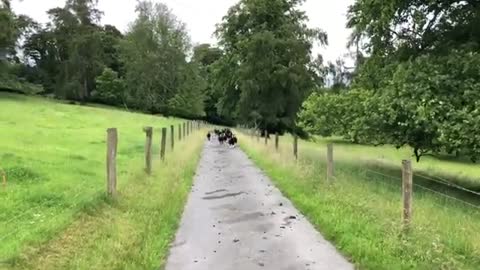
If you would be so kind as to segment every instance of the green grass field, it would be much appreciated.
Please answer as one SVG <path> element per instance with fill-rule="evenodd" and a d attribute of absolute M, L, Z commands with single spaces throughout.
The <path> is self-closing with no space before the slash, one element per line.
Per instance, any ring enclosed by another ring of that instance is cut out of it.
<path fill-rule="evenodd" d="M 159 128 L 175 124 L 177 133 L 180 120 L 164 118 L 104 108 L 68 105 L 40 98 L 0 93 L 0 168 L 7 174 L 7 184 L 0 187 L 0 268 L 37 269 L 119 269 L 158 268 L 175 231 L 198 159 L 192 157 L 199 156 L 203 135 L 197 134 L 188 138 L 189 144 L 176 142 L 179 150 L 172 152 L 167 148 L 167 164 L 161 164 L 159 160 Z M 109 126 L 118 128 L 119 140 L 117 162 L 119 199 L 113 202 L 105 198 L 105 180 L 106 130 Z M 143 171 L 145 133 L 141 130 L 145 126 L 154 126 L 154 174 L 148 178 Z"/>
<path fill-rule="evenodd" d="M 442 179 L 476 190 L 480 191 L 480 166 L 465 158 L 456 158 L 452 156 L 444 155 L 428 155 L 421 158 L 420 162 L 416 163 L 413 154 L 413 150 L 408 147 L 404 147 L 399 149 L 388 145 L 375 147 L 376 146 L 361 145 L 349 143 L 338 139 L 332 138 L 327 139 L 323 138 L 317 138 L 314 143 L 308 145 L 308 148 L 314 148 L 319 145 L 321 149 L 326 147 L 326 144 L 331 143 L 335 144 L 335 150 L 336 158 L 352 162 L 376 163 L 380 166 L 397 167 L 399 169 L 402 159 L 412 159 L 413 165 L 415 169 L 418 173 L 436 177 Z"/>
<path fill-rule="evenodd" d="M 242 147 L 255 162 L 270 176 L 277 186 L 318 229 L 361 269 L 478 269 L 480 262 L 480 211 L 476 209 L 419 188 L 414 187 L 414 215 L 411 229 L 408 234 L 403 233 L 401 217 L 401 183 L 398 178 L 373 174 L 364 165 L 364 161 L 382 155 L 395 163 L 409 153 L 397 154 L 385 147 L 373 150 L 365 146 L 335 145 L 336 181 L 330 185 L 326 183 L 326 150 L 323 143 L 299 142 L 299 161 L 294 161 L 290 139 L 282 137 L 280 151 L 276 152 L 271 141 L 266 148 L 262 139 L 258 140 L 242 134 L 239 139 Z M 435 172 L 443 170 L 446 163 L 460 172 L 463 164 L 458 167 L 447 161 L 436 163 L 432 161 L 425 168 L 432 165 Z"/>

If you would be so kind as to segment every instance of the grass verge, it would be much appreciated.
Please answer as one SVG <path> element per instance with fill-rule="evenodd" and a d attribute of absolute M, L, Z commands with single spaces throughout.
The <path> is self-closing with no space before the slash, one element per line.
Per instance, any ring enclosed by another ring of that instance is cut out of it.
<path fill-rule="evenodd" d="M 267 147 L 260 141 L 244 135 L 240 135 L 241 146 L 255 163 L 269 175 L 277 186 L 314 225 L 329 240 L 361 269 L 477 269 L 480 264 L 480 214 L 477 210 L 422 190 L 414 190 L 414 217 L 410 233 L 404 233 L 401 222 L 401 187 L 399 181 L 391 181 L 380 176 L 370 174 L 361 166 L 345 165 L 336 159 L 336 181 L 332 184 L 325 183 L 325 167 L 323 151 L 304 156 L 297 161 L 293 160 L 291 147 L 284 145 L 277 153 L 271 144 Z M 308 148 L 303 144 L 300 154 Z"/>

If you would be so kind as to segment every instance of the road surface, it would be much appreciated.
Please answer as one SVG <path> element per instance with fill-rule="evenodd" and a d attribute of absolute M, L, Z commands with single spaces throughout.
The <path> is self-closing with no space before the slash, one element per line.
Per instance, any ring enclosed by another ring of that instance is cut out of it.
<path fill-rule="evenodd" d="M 205 145 L 190 194 L 175 241 L 172 245 L 166 266 L 166 270 L 252 270 L 256 269 L 273 270 L 325 269 L 332 270 L 354 269 L 354 267 L 328 242 L 312 226 L 279 191 L 265 175 L 248 158 L 239 148 L 231 149 L 212 141 Z"/>

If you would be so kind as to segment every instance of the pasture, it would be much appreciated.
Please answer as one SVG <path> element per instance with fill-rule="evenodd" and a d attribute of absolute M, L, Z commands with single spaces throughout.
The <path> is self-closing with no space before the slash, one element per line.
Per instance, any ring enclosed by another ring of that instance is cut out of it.
<path fill-rule="evenodd" d="M 272 139 L 266 147 L 262 137 L 260 140 L 244 134 L 239 137 L 242 147 L 258 166 L 263 169 L 276 185 L 315 226 L 361 269 L 476 269 L 480 263 L 480 211 L 476 208 L 415 186 L 413 198 L 413 219 L 410 231 L 405 234 L 402 225 L 401 179 L 399 170 L 394 174 L 379 175 L 371 172 L 378 172 L 368 165 L 368 160 L 382 157 L 392 164 L 401 164 L 399 159 L 408 156 L 407 150 L 402 150 L 398 153 L 386 147 L 375 149 L 364 146 L 341 145 L 335 144 L 334 153 L 336 179 L 332 184 L 326 183 L 326 151 L 324 140 L 316 143 L 299 141 L 299 160 L 293 158 L 291 138 L 280 137 L 280 150 L 276 151 Z M 433 174 L 449 167 L 461 172 L 464 164 L 457 167 L 454 161 L 431 161 L 419 168 L 427 170 L 433 166 L 434 170 L 428 171 Z"/>
<path fill-rule="evenodd" d="M 172 153 L 168 147 L 166 164 L 159 161 L 159 128 L 174 125 L 177 136 L 179 120 L 126 112 L 109 108 L 87 107 L 64 104 L 40 98 L 0 93 L 0 168 L 6 173 L 6 183 L 0 187 L 0 267 L 35 268 L 41 269 L 92 268 L 112 269 L 119 266 L 145 266 L 158 267 L 173 235 L 190 185 L 203 137 L 199 134 L 188 137 L 189 143 L 175 141 L 179 150 Z M 117 162 L 119 195 L 117 200 L 111 201 L 105 197 L 105 174 L 106 130 L 109 126 L 118 128 L 119 138 Z M 141 129 L 145 126 L 154 126 L 153 145 L 153 175 L 149 177 L 143 172 L 145 135 Z"/>

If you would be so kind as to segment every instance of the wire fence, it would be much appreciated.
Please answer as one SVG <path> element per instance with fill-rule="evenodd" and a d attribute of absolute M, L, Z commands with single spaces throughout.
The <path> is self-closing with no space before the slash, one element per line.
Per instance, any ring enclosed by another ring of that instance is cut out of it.
<path fill-rule="evenodd" d="M 424 173 L 413 172 L 412 177 L 415 178 L 420 178 L 423 180 L 437 184 L 445 188 L 446 191 L 457 191 L 471 196 L 474 200 L 478 200 L 480 203 L 480 192 L 475 191 L 456 184 L 444 178 L 436 176 L 434 177 L 423 174 Z M 459 196 L 456 196 L 437 190 L 423 184 L 429 184 L 416 181 L 412 185 L 419 189 L 444 199 L 453 201 L 472 208 L 476 210 L 480 210 L 480 205 L 478 205 L 463 199 Z M 360 172 L 362 170 L 367 174 L 381 177 L 388 180 L 384 182 L 389 184 L 393 187 L 402 189 L 402 178 L 393 176 L 386 173 L 375 170 L 371 168 L 367 168 L 363 163 L 361 166 L 357 163 L 355 167 L 359 168 Z M 306 161 L 311 159 L 315 159 L 326 160 L 326 155 L 318 153 L 313 153 L 310 150 L 307 154 L 301 151 L 298 153 L 300 161 Z M 255 133 L 247 130 L 241 130 L 245 135 L 252 136 L 259 136 L 259 132 Z M 319 149 L 315 152 L 321 152 Z M 282 146 L 279 148 L 283 148 L 286 146 Z M 262 141 L 257 139 L 257 142 Z M 293 140 L 292 143 L 296 143 Z M 326 149 L 322 149 L 326 152 Z"/>
<path fill-rule="evenodd" d="M 74 215 L 80 212 L 82 208 L 81 206 L 96 202 L 96 199 L 102 198 L 106 195 L 104 183 L 97 181 L 93 181 L 96 183 L 89 182 L 84 184 L 76 185 L 76 188 L 70 190 L 66 189 L 56 196 L 34 203 L 27 209 L 14 209 L 10 214 L 4 214 L 0 222 L 0 243 L 8 243 L 5 241 L 11 241 L 11 243 L 21 242 L 27 240 L 28 242 L 29 235 L 37 233 L 44 229 L 58 227 L 55 223 L 59 218 L 67 218 L 70 214 Z M 177 125 L 168 128 L 165 139 L 169 141 L 162 143 L 165 150 L 174 151 L 174 143 L 185 142 L 188 136 L 203 127 L 204 123 L 190 121 L 181 126 L 178 134 L 177 131 Z M 142 147 L 132 146 L 132 143 L 137 143 L 130 138 L 125 140 L 130 148 L 123 149 L 123 152 L 118 152 L 119 156 L 119 161 L 118 165 L 123 166 L 129 163 L 132 158 L 140 158 L 145 150 L 145 156 L 147 150 Z M 14 184 L 5 186 L 1 191 L 6 195 L 4 198 L 21 190 L 24 186 Z M 143 145 L 143 138 L 141 130 L 139 129 L 138 140 L 142 139 Z M 160 150 L 160 146 L 154 146 L 155 151 Z M 156 140 L 155 145 L 159 144 L 161 140 Z M 119 170 L 119 174 L 123 174 L 123 170 Z M 0 171 L 0 182 L 2 178 L 2 174 Z M 130 153 L 133 148 L 136 152 Z M 30 204 L 21 204 L 26 207 Z M 155 129 L 159 135 L 158 129 Z"/>

